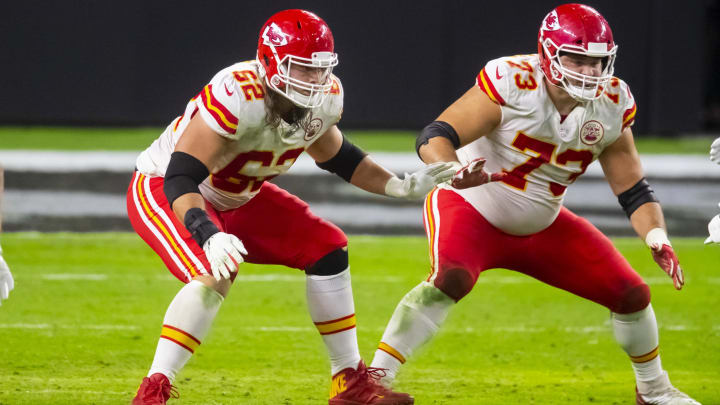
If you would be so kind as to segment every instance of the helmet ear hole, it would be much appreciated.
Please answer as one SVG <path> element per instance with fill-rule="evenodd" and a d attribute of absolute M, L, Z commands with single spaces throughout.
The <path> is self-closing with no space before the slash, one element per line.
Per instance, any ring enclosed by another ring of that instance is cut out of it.
<path fill-rule="evenodd" d="M 269 65 L 270 63 L 269 59 L 266 54 L 263 54 L 263 60 L 264 58 L 265 65 Z"/>
<path fill-rule="evenodd" d="M 301 25 L 299 21 L 295 22 L 297 23 L 297 27 L 299 31 L 300 30 L 302 29 Z"/>

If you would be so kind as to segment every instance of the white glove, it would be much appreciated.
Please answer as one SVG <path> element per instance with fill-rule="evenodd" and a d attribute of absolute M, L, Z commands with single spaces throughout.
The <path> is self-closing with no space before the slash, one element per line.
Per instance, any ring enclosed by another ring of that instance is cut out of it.
<path fill-rule="evenodd" d="M 0 306 L 2 300 L 7 299 L 10 291 L 14 290 L 14 280 L 7 264 L 2 256 L 2 248 L 0 245 Z"/>
<path fill-rule="evenodd" d="M 385 187 L 385 194 L 392 197 L 403 198 L 414 200 L 418 200 L 423 198 L 438 184 L 450 180 L 456 172 L 451 162 L 435 162 L 411 174 L 406 173 L 403 180 L 393 176 L 389 179 Z"/>
<path fill-rule="evenodd" d="M 234 235 L 222 232 L 217 232 L 205 241 L 203 248 L 207 259 L 210 264 L 213 275 L 217 281 L 230 278 L 232 273 L 237 271 L 239 265 L 244 262 L 243 256 L 248 254 L 242 242 Z"/>
<path fill-rule="evenodd" d="M 716 163 L 720 164 L 720 137 L 719 137 L 711 144 L 710 155 L 710 160 Z"/>
<path fill-rule="evenodd" d="M 704 244 L 716 243 L 720 244 L 720 214 L 719 214 L 712 218 L 708 225 L 709 237 L 705 240 Z M 718 205 L 720 206 L 720 202 Z"/>

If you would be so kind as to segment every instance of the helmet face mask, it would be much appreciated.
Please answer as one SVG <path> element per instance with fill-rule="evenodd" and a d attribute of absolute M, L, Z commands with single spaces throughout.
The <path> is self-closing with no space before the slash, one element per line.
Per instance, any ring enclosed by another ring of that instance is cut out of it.
<path fill-rule="evenodd" d="M 562 88 L 571 96 L 580 101 L 591 101 L 600 97 L 611 78 L 614 72 L 614 62 L 618 47 L 614 42 L 609 25 L 605 19 L 596 11 L 590 7 L 579 4 L 566 4 L 556 8 L 546 16 L 540 29 L 538 37 L 538 52 L 542 70 L 547 80 L 552 84 Z M 599 75 L 586 75 L 563 65 L 561 58 L 562 54 L 575 54 L 590 57 L 603 58 L 602 69 Z"/>
<path fill-rule="evenodd" d="M 312 13 L 302 10 L 285 10 L 272 16 L 262 28 L 259 40 L 257 59 L 261 67 L 261 73 L 265 78 L 265 84 L 300 108 L 315 108 L 321 106 L 332 89 L 331 71 L 339 62 L 334 50 L 334 42 L 331 31 L 324 21 Z"/>
<path fill-rule="evenodd" d="M 271 79 L 270 86 L 277 92 L 289 99 L 299 107 L 308 108 L 313 108 L 321 106 L 332 88 L 331 71 L 338 64 L 337 55 L 326 52 L 320 52 L 313 58 L 309 59 L 287 55 L 285 60 L 278 64 L 278 73 L 275 77 L 276 81 Z"/>

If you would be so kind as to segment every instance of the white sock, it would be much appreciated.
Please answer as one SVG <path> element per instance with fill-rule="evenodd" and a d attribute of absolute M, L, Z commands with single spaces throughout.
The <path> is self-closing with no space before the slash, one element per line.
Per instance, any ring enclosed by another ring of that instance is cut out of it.
<path fill-rule="evenodd" d="M 397 306 L 387 327 L 370 366 L 387 369 L 386 374 L 380 381 L 388 387 L 395 379 L 398 369 L 414 351 L 434 336 L 446 318 L 455 301 L 428 282 L 423 282 L 406 294 Z"/>
<path fill-rule="evenodd" d="M 220 293 L 198 281 L 193 280 L 181 289 L 170 304 L 166 313 L 162 330 L 153 362 L 147 376 L 157 373 L 163 373 L 172 383 L 177 373 L 183 367 L 200 344 L 207 334 L 224 298 Z"/>
<path fill-rule="evenodd" d="M 662 376 L 663 372 L 658 349 L 658 330 L 656 320 L 652 306 L 648 305 L 644 310 L 628 314 L 622 314 L 612 313 L 614 333 L 616 340 L 630 357 L 638 384 L 654 380 Z"/>
<path fill-rule="evenodd" d="M 309 275 L 306 279 L 307 302 L 311 318 L 321 334 L 329 354 L 331 365 L 331 374 L 333 375 L 346 368 L 356 369 L 361 359 L 357 343 L 356 322 L 352 292 L 350 273 L 349 268 L 339 274 L 328 276 Z"/>

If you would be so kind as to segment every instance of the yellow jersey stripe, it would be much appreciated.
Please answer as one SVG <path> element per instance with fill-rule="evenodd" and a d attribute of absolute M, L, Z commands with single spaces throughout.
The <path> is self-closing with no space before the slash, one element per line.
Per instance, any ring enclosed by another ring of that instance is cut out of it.
<path fill-rule="evenodd" d="M 485 93 L 490 97 L 492 101 L 498 104 L 500 104 L 496 98 L 494 96 L 492 91 L 489 87 L 484 74 L 481 74 L 480 77 L 483 86 L 485 90 Z"/>
<path fill-rule="evenodd" d="M 233 129 L 237 129 L 237 124 L 232 124 L 234 123 L 229 122 L 225 115 L 222 111 L 212 104 L 210 90 L 207 85 L 204 90 L 206 94 L 206 104 L 207 108 L 215 112 L 221 119 L 226 126 Z"/>

